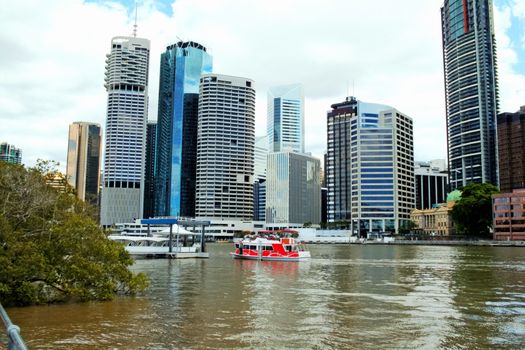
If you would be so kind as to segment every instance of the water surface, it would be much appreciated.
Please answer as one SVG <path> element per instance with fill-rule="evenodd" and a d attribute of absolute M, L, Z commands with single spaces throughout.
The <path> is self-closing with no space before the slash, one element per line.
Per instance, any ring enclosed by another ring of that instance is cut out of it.
<path fill-rule="evenodd" d="M 138 260 L 132 269 L 145 272 L 150 276 L 151 286 L 145 295 L 138 297 L 123 297 L 110 302 L 45 306 L 7 309 L 12 320 L 21 327 L 23 336 L 31 349 L 226 349 L 233 348 L 258 349 L 525 349 L 525 248 L 344 245 L 309 245 L 313 260 L 299 263 L 232 260 L 229 254 L 230 244 L 209 244 L 210 260 Z"/>

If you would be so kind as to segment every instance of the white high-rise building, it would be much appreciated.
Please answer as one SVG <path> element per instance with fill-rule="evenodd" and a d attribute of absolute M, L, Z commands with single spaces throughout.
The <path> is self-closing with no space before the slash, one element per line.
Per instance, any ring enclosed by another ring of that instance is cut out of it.
<path fill-rule="evenodd" d="M 196 205 L 196 216 L 202 218 L 230 218 L 251 220 L 253 216 L 254 150 L 255 134 L 255 96 L 254 83 L 251 79 L 215 74 L 206 74 L 201 77 L 198 118 L 197 158 Z"/>
<path fill-rule="evenodd" d="M 269 151 L 274 152 L 292 151 L 299 153 L 304 153 L 304 94 L 302 84 L 292 84 L 274 87 L 268 91 L 268 111 L 267 124 Z"/>
<path fill-rule="evenodd" d="M 399 232 L 400 228 L 407 227 L 410 217 L 410 212 L 415 206 L 413 135 L 413 123 L 411 118 L 389 106 L 359 101 L 353 97 L 348 97 L 344 102 L 333 104 L 327 115 L 327 176 L 328 198 L 328 221 L 333 222 L 346 222 L 346 226 L 351 226 L 353 233 L 364 236 L 372 232 Z"/>
<path fill-rule="evenodd" d="M 107 56 L 106 62 L 105 85 L 108 95 L 104 163 L 104 179 L 101 197 L 101 225 L 108 226 L 142 217 L 144 182 L 145 141 L 148 104 L 148 76 L 150 41 L 146 39 L 131 37 L 114 37 L 111 43 L 111 51 Z"/>

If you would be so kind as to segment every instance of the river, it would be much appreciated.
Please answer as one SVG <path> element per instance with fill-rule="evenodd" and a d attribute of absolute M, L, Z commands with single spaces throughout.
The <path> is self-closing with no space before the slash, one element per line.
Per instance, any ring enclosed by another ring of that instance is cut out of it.
<path fill-rule="evenodd" d="M 13 321 L 22 328 L 22 335 L 31 349 L 228 349 L 234 348 L 253 349 L 525 349 L 525 248 L 418 246 L 343 245 L 308 245 L 313 258 L 306 262 L 269 262 L 233 260 L 229 255 L 231 244 L 209 244 L 210 259 L 197 260 L 137 260 L 132 270 L 146 272 L 151 278 L 151 287 L 144 295 L 136 297 L 120 297 L 110 302 L 42 306 L 7 309 Z"/>

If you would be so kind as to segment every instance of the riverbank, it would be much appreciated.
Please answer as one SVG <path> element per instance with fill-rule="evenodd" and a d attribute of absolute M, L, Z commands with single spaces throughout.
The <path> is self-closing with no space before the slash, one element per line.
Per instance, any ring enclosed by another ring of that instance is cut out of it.
<path fill-rule="evenodd" d="M 500 241 L 480 240 L 476 241 L 472 240 L 392 240 L 390 241 L 374 240 L 339 241 L 341 240 L 333 241 L 325 240 L 315 241 L 317 240 L 303 241 L 307 244 L 336 244 L 365 245 L 399 245 L 442 246 L 483 246 L 506 247 L 525 247 L 525 241 Z"/>

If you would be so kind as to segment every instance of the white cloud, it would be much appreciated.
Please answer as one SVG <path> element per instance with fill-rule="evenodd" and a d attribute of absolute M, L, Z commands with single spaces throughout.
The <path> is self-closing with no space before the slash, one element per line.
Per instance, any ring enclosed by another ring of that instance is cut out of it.
<path fill-rule="evenodd" d="M 264 1 L 229 0 L 178 0 L 172 5 L 173 17 L 157 11 L 153 0 L 147 0 L 138 8 L 139 25 L 138 34 L 151 40 L 150 75 L 150 119 L 156 119 L 159 65 L 160 53 L 179 38 L 200 42 L 214 55 L 214 72 L 248 77 L 256 80 L 257 96 L 257 134 L 264 134 L 266 127 L 266 90 L 273 85 L 300 82 L 304 84 L 306 99 L 306 148 L 320 158 L 326 146 L 326 113 L 331 104 L 342 101 L 355 84 L 355 96 L 365 101 L 389 104 L 414 118 L 416 159 L 445 158 L 446 152 L 445 117 L 439 8 L 443 0 L 393 2 L 388 0 L 377 1 L 339 0 L 309 1 L 296 0 Z M 0 139 L 13 143 L 24 150 L 23 161 L 31 166 L 37 158 L 50 158 L 65 163 L 68 124 L 76 120 L 93 121 L 105 125 L 106 94 L 103 87 L 105 55 L 109 49 L 111 37 L 131 34 L 134 15 L 116 3 L 86 4 L 79 0 L 24 0 L 13 2 L 4 1 L 0 15 L 0 44 L 3 49 L 0 58 Z M 507 100 L 506 94 L 513 96 L 508 103 L 515 110 L 522 92 L 517 86 L 523 77 L 508 69 L 514 60 L 511 47 L 500 44 L 500 81 L 502 100 Z M 496 20 L 505 13 L 496 10 Z"/>

